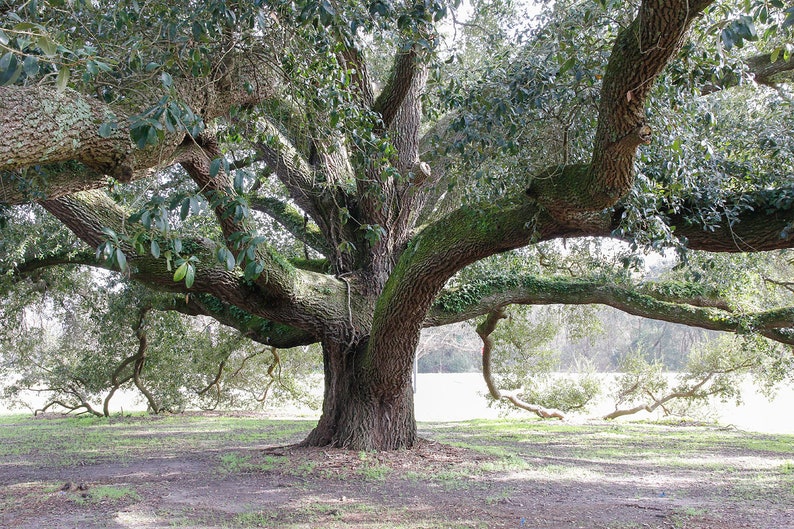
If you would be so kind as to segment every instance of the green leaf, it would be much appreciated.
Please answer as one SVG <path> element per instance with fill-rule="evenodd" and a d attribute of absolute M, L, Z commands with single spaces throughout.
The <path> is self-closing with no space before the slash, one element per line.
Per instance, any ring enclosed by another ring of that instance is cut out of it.
<path fill-rule="evenodd" d="M 7 45 L 11 41 L 10 40 L 6 33 L 1 30 L 0 31 L 0 45 Z"/>
<path fill-rule="evenodd" d="M 116 248 L 115 253 L 115 260 L 118 265 L 119 269 L 123 272 L 127 271 L 127 261 L 125 255 L 120 248 Z"/>
<path fill-rule="evenodd" d="M 14 83 L 20 77 L 22 70 L 15 55 L 11 52 L 7 52 L 0 60 L 0 85 L 9 85 Z"/>
<path fill-rule="evenodd" d="M 220 158 L 216 158 L 211 161 L 209 171 L 209 175 L 212 179 L 217 176 L 220 170 L 222 159 Z"/>
<path fill-rule="evenodd" d="M 117 128 L 117 124 L 110 122 L 106 122 L 100 125 L 98 133 L 99 133 L 100 137 L 105 138 L 109 138 Z"/>
<path fill-rule="evenodd" d="M 244 271 L 244 279 L 251 281 L 256 279 L 260 276 L 264 269 L 264 265 L 256 260 L 249 262 Z"/>
<path fill-rule="evenodd" d="M 789 27 L 794 25 L 794 8 L 790 8 L 786 10 L 787 16 L 782 25 L 782 29 L 786 29 Z"/>
<path fill-rule="evenodd" d="M 173 281 L 178 282 L 184 279 L 187 273 L 189 263 L 186 261 L 179 265 L 176 269 L 173 276 Z"/>
<path fill-rule="evenodd" d="M 754 24 L 752 17 L 744 15 L 740 20 L 740 27 L 742 28 L 740 33 L 745 39 L 753 41 L 758 39 L 757 30 Z"/>
<path fill-rule="evenodd" d="M 25 72 L 28 77 L 33 77 L 37 75 L 39 71 L 39 67 L 38 58 L 34 56 L 27 56 L 23 63 L 23 67 Z"/>
<path fill-rule="evenodd" d="M 38 46 L 46 57 L 50 58 L 54 57 L 57 53 L 57 44 L 50 38 L 46 36 L 40 36 L 37 41 Z"/>
<path fill-rule="evenodd" d="M 146 133 L 146 144 L 157 145 L 159 137 L 156 126 L 152 125 L 148 129 Z"/>
<path fill-rule="evenodd" d="M 69 69 L 65 67 L 61 67 L 58 73 L 56 80 L 56 87 L 59 92 L 62 92 L 67 86 L 70 77 L 70 73 Z"/>
<path fill-rule="evenodd" d="M 141 255 L 145 253 L 145 249 L 139 237 L 135 237 L 137 238 L 133 239 L 133 244 L 136 252 L 137 254 Z"/>
<path fill-rule="evenodd" d="M 182 243 L 181 239 L 177 238 L 173 240 L 173 248 L 176 253 L 181 253 L 182 249 Z"/>
<path fill-rule="evenodd" d="M 733 31 L 729 28 L 724 29 L 721 33 L 721 39 L 724 46 L 726 50 L 731 50 L 736 40 L 736 37 Z"/>
<path fill-rule="evenodd" d="M 159 244 L 156 240 L 152 240 L 150 246 L 151 255 L 155 258 L 159 258 L 161 253 L 161 250 Z"/>
<path fill-rule="evenodd" d="M 0 72 L 4 72 L 8 70 L 11 64 L 12 60 L 15 60 L 15 56 L 13 52 L 6 52 L 0 59 Z"/>
<path fill-rule="evenodd" d="M 234 177 L 233 186 L 235 190 L 239 193 L 243 193 L 244 175 L 243 171 L 236 171 Z"/>
<path fill-rule="evenodd" d="M 184 221 L 188 216 L 190 211 L 191 201 L 190 196 L 183 199 L 180 210 L 180 218 Z"/>
<path fill-rule="evenodd" d="M 216 255 L 218 262 L 225 264 L 226 269 L 230 271 L 233 270 L 236 264 L 234 254 L 226 248 L 219 248 Z"/>
<path fill-rule="evenodd" d="M 173 85 L 173 81 L 172 77 L 169 73 L 165 72 L 161 72 L 161 82 L 164 88 L 168 89 L 172 87 Z"/>
<path fill-rule="evenodd" d="M 151 229 L 152 223 L 152 216 L 150 211 L 146 210 L 146 211 L 142 212 L 140 219 L 142 225 L 147 229 Z"/>
<path fill-rule="evenodd" d="M 195 267 L 189 263 L 184 263 L 187 264 L 187 270 L 185 276 L 185 284 L 187 288 L 191 288 L 193 286 L 195 278 Z"/>
<path fill-rule="evenodd" d="M 558 74 L 562 74 L 571 69 L 576 63 L 576 59 L 577 58 L 573 57 L 568 58 L 565 62 L 561 67 Z"/>

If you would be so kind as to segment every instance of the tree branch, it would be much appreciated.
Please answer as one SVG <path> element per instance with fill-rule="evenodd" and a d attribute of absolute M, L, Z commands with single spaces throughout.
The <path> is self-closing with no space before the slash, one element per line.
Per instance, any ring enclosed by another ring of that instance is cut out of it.
<path fill-rule="evenodd" d="M 753 76 L 756 83 L 774 88 L 778 83 L 791 81 L 793 77 L 792 74 L 794 70 L 794 57 L 790 57 L 787 61 L 780 58 L 774 62 L 771 61 L 772 53 L 753 56 L 746 60 L 746 63 Z"/>
<path fill-rule="evenodd" d="M 320 230 L 314 222 L 309 223 L 301 212 L 286 202 L 273 197 L 257 196 L 248 199 L 251 209 L 264 213 L 277 222 L 297 239 L 328 258 L 332 258 L 333 254 Z"/>
<path fill-rule="evenodd" d="M 349 212 L 352 200 L 339 184 L 340 175 L 321 172 L 306 159 L 277 127 L 268 121 L 261 120 L 259 125 L 262 130 L 262 135 L 269 138 L 269 142 L 256 142 L 255 147 L 267 165 L 286 188 L 292 201 L 313 220 L 327 242 L 323 246 L 327 249 L 332 249 L 334 253 L 333 261 L 336 265 L 338 260 L 336 247 L 345 240 L 355 240 L 354 228 L 341 221 L 343 208 Z M 340 163 L 333 164 L 322 153 L 317 156 L 319 165 L 326 167 L 336 166 L 336 171 L 345 166 L 343 172 L 349 169 L 348 160 L 336 160 Z M 329 156 L 339 158 L 343 153 L 337 152 Z M 330 258 L 330 254 L 321 252 Z"/>
<path fill-rule="evenodd" d="M 519 278 L 496 278 L 489 283 L 482 284 L 474 291 L 469 291 L 461 298 L 456 291 L 450 291 L 440 296 L 424 323 L 425 327 L 464 321 L 487 313 L 494 307 L 501 307 L 511 304 L 541 305 L 546 304 L 598 304 L 607 305 L 633 315 L 712 330 L 742 333 L 756 332 L 773 340 L 794 346 L 794 336 L 791 331 L 794 326 L 794 306 L 749 313 L 736 313 L 713 307 L 706 307 L 663 301 L 632 286 L 624 286 L 597 280 L 586 280 L 548 279 L 528 276 Z"/>
<path fill-rule="evenodd" d="M 153 394 L 144 386 L 141 377 L 142 370 L 146 360 L 146 355 L 148 347 L 147 335 L 145 327 L 146 316 L 150 309 L 149 307 L 142 307 L 139 311 L 138 318 L 133 326 L 133 330 L 138 341 L 138 348 L 137 352 L 134 356 L 133 377 L 133 382 L 136 387 L 148 402 L 148 406 L 152 413 L 157 414 L 163 411 Z"/>
<path fill-rule="evenodd" d="M 362 105 L 367 108 L 371 108 L 374 103 L 374 97 L 370 78 L 367 65 L 361 52 L 353 46 L 346 46 L 343 51 L 339 53 L 339 62 L 348 72 L 352 72 L 352 79 Z"/>
<path fill-rule="evenodd" d="M 315 334 L 320 333 L 330 320 L 347 321 L 346 287 L 343 282 L 322 274 L 292 268 L 289 272 L 289 288 L 294 290 L 290 304 L 285 305 L 279 297 L 284 285 L 274 291 L 268 290 L 274 283 L 263 280 L 255 284 L 245 281 L 237 270 L 228 271 L 217 262 L 214 254 L 218 247 L 206 240 L 194 239 L 183 242 L 184 251 L 197 257 L 195 282 L 189 290 L 182 282 L 175 282 L 165 259 L 156 259 L 149 255 L 138 255 L 128 243 L 122 242 L 121 248 L 127 256 L 130 276 L 157 290 L 186 293 L 193 292 L 210 294 L 252 314 L 300 328 Z M 101 192 L 90 191 L 42 202 L 43 206 L 90 246 L 96 248 L 106 240 L 101 228 L 110 227 L 121 235 L 127 231 L 125 211 Z"/>
<path fill-rule="evenodd" d="M 174 311 L 190 316 L 208 316 L 222 324 L 238 330 L 241 334 L 254 341 L 284 349 L 315 343 L 319 340 L 311 333 L 294 327 L 273 322 L 225 302 L 210 294 L 190 292 L 186 295 L 181 293 L 176 295 L 158 291 L 152 291 L 150 296 L 146 298 L 145 304 L 158 311 Z M 106 263 L 97 261 L 93 252 L 82 252 L 75 254 L 66 252 L 59 254 L 23 262 L 14 270 L 15 274 L 25 275 L 44 268 L 67 265 L 81 265 L 112 270 Z M 120 370 L 130 362 L 127 362 L 120 367 L 114 377 L 120 375 Z M 129 380 L 128 378 L 118 382 L 119 386 Z"/>
<path fill-rule="evenodd" d="M 17 204 L 45 198 L 53 199 L 73 192 L 104 187 L 108 182 L 108 176 L 122 182 L 151 175 L 155 171 L 173 164 L 186 135 L 185 129 L 167 132 L 157 144 L 135 149 L 129 135 L 135 115 L 149 107 L 163 95 L 160 88 L 144 87 L 137 100 L 124 99 L 124 107 L 109 105 L 97 99 L 68 89 L 61 91 L 42 85 L 0 87 L 0 184 L 0 203 Z M 216 79 L 175 78 L 172 96 L 208 122 L 226 113 L 233 106 L 250 106 L 274 95 L 276 77 L 267 61 L 232 60 L 227 57 L 223 74 Z M 36 179 L 35 195 L 20 186 L 20 181 Z M 99 133 L 102 123 L 111 123 L 116 126 L 106 136 Z"/>
<path fill-rule="evenodd" d="M 415 77 L 420 71 L 422 67 L 415 47 L 411 47 L 397 54 L 387 83 L 373 105 L 373 110 L 381 115 L 384 130 L 389 128 L 401 107 L 404 99 L 409 92 Z"/>
<path fill-rule="evenodd" d="M 528 195 L 536 199 L 559 221 L 565 223 L 579 222 L 580 212 L 594 212 L 612 206 L 629 191 L 634 181 L 634 160 L 638 146 L 651 142 L 651 129 L 645 124 L 645 108 L 647 99 L 658 75 L 680 49 L 691 23 L 712 0 L 693 2 L 687 0 L 644 0 L 633 22 L 618 33 L 604 76 L 600 98 L 598 124 L 590 163 L 550 168 L 535 177 L 527 191 Z"/>
<path fill-rule="evenodd" d="M 488 312 L 486 319 L 476 327 L 476 331 L 483 341 L 482 358 L 482 372 L 491 397 L 497 400 L 506 400 L 517 407 L 533 413 L 542 418 L 551 418 L 564 419 L 564 415 L 561 411 L 525 402 L 518 397 L 514 392 L 501 392 L 493 378 L 491 368 L 491 359 L 494 341 L 491 335 L 495 329 L 499 320 L 508 317 L 502 306 Z"/>

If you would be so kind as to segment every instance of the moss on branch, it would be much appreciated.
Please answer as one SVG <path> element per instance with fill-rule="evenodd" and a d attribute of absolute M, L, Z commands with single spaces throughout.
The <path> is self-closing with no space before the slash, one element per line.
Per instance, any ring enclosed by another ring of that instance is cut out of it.
<path fill-rule="evenodd" d="M 515 304 L 601 304 L 613 307 L 633 315 L 714 330 L 742 333 L 757 333 L 783 343 L 794 344 L 790 330 L 794 327 L 794 306 L 750 313 L 731 312 L 718 300 L 711 300 L 711 304 L 703 303 L 703 290 L 696 285 L 689 286 L 683 283 L 634 285 L 619 285 L 607 279 L 572 280 L 563 278 L 541 278 L 534 276 L 498 276 L 474 281 L 447 291 L 438 297 L 424 324 L 428 326 L 442 325 L 465 320 L 488 313 L 492 308 Z M 668 301 L 670 292 L 677 294 L 676 301 Z M 690 298 L 680 297 L 685 292 L 696 295 Z"/>

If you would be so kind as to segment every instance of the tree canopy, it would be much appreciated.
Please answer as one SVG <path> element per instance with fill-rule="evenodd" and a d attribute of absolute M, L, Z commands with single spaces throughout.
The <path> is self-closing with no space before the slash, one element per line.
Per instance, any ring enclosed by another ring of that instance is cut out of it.
<path fill-rule="evenodd" d="M 153 290 L 171 294 L 184 313 L 211 316 L 261 342 L 279 347 L 321 343 L 325 380 L 323 416 L 305 443 L 358 449 L 411 447 L 416 439 L 410 373 L 421 328 L 466 320 L 515 303 L 602 303 L 634 314 L 712 329 L 757 334 L 788 344 L 794 343 L 791 306 L 733 306 L 696 284 L 639 281 L 628 257 L 621 270 L 605 264 L 574 276 L 553 273 L 548 253 L 560 250 L 548 241 L 587 237 L 624 239 L 636 246 L 733 253 L 778 250 L 794 246 L 790 76 L 794 9 L 777 0 L 556 1 L 538 3 L 532 17 L 510 0 L 476 2 L 465 20 L 457 1 L 353 2 L 324 0 L 148 1 L 30 0 L 0 3 L 0 199 L 5 220 L 2 267 L 12 279 L 65 263 L 108 268 Z"/>

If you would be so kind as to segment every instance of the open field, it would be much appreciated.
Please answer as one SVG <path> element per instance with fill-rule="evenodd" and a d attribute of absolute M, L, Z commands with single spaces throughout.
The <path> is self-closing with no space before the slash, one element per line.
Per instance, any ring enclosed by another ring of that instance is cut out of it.
<path fill-rule="evenodd" d="M 480 419 L 496 419 L 504 416 L 505 410 L 489 406 L 486 386 L 481 373 L 419 373 L 415 398 L 415 412 L 417 420 L 430 422 L 461 421 Z M 720 402 L 714 399 L 698 413 L 697 419 L 744 430 L 769 433 L 794 434 L 794 423 L 791 419 L 791 411 L 794 407 L 794 384 L 780 384 L 775 398 L 771 401 L 761 394 L 748 377 L 742 384 L 743 403 L 738 407 L 734 402 Z M 573 413 L 567 420 L 574 423 L 585 421 L 602 416 L 614 410 L 614 402 L 609 394 L 615 374 L 601 374 L 604 379 L 603 393 L 585 413 Z M 318 420 L 320 411 L 293 403 L 287 403 L 279 406 L 268 405 L 266 412 L 270 418 Z M 138 392 L 123 390 L 117 393 L 110 405 L 111 413 L 115 414 L 146 410 L 146 405 Z M 652 414 L 645 412 L 622 418 L 618 421 L 655 420 L 663 418 L 662 410 Z M 7 409 L 7 402 L 0 401 L 0 415 L 12 413 L 26 413 L 25 408 Z M 523 420 L 533 416 L 522 410 L 513 410 L 505 415 Z M 44 399 L 30 393 L 33 408 L 44 405 Z M 318 375 L 315 385 L 317 399 L 321 399 L 323 383 Z"/>
<path fill-rule="evenodd" d="M 61 418 L 0 417 L 0 528 L 163 528 L 167 527 L 220 528 L 270 527 L 275 528 L 476 528 L 589 529 L 675 528 L 688 529 L 794 529 L 794 436 L 750 433 L 712 427 L 593 423 L 580 425 L 504 420 L 420 424 L 423 441 L 417 450 L 388 453 L 349 452 L 325 449 L 300 449 L 286 446 L 299 440 L 311 429 L 312 421 L 273 421 L 254 415 L 189 414 L 165 417 Z"/>

